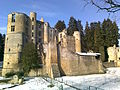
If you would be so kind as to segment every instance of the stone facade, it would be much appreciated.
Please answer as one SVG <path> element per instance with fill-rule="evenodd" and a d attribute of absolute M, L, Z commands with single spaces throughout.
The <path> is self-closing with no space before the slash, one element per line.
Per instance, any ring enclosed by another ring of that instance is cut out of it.
<path fill-rule="evenodd" d="M 74 74 L 75 76 L 78 75 L 93 74 L 100 73 L 104 73 L 104 69 L 102 65 L 102 63 L 99 56 L 99 58 L 95 58 L 97 57 L 93 55 L 80 55 L 75 53 L 69 52 L 66 48 L 62 48 L 61 50 L 62 51 L 60 52 L 65 54 L 61 54 L 61 59 L 59 63 L 60 63 L 60 67 L 61 75 L 73 76 Z"/>
<path fill-rule="evenodd" d="M 6 73 L 11 72 L 19 71 L 20 68 L 19 63 L 21 56 L 22 50 L 26 42 L 33 42 L 37 48 L 40 59 L 41 60 L 39 64 L 42 64 L 42 68 L 35 70 L 31 70 L 29 74 L 29 76 L 33 76 L 44 75 L 52 77 L 57 77 L 63 75 L 79 75 L 86 74 L 99 73 L 104 72 L 102 65 L 101 61 L 100 63 L 100 57 L 98 60 L 95 55 L 91 56 L 81 56 L 76 53 L 83 51 L 81 49 L 81 42 L 80 33 L 79 31 L 75 31 L 73 35 L 74 36 L 68 36 L 67 33 L 66 29 L 61 32 L 58 32 L 55 28 L 51 28 L 48 22 L 44 22 L 43 18 L 42 17 L 40 21 L 38 20 L 37 19 L 37 14 L 34 12 L 30 12 L 30 16 L 25 15 L 27 14 L 19 13 L 13 13 L 8 15 L 7 35 L 6 36 L 5 45 L 4 60 L 3 64 L 2 75 L 4 76 Z"/>
<path fill-rule="evenodd" d="M 115 45 L 112 47 L 108 47 L 107 51 L 108 53 L 109 59 L 108 57 L 108 62 L 115 62 L 116 64 L 116 66 L 120 66 L 120 47 L 116 47 Z"/>
<path fill-rule="evenodd" d="M 22 13 L 11 13 L 13 14 L 9 14 L 8 17 L 7 33 L 6 35 L 5 42 L 4 58 L 2 73 L 3 77 L 5 74 L 6 73 L 12 71 L 17 71 L 19 70 L 19 66 L 18 63 L 20 59 L 23 45 L 28 42 L 31 38 L 30 31 L 31 31 L 30 27 L 31 25 L 30 18 L 26 15 Z"/>
<path fill-rule="evenodd" d="M 19 71 L 19 61 L 21 58 L 22 49 L 25 44 L 25 43 L 29 42 L 33 42 L 36 46 L 37 47 L 39 48 L 41 44 L 45 42 L 44 39 L 45 38 L 46 40 L 47 36 L 44 36 L 44 29 L 49 28 L 49 26 L 45 26 L 43 25 L 47 23 L 44 23 L 43 18 L 42 21 L 37 20 L 36 17 L 37 19 L 37 14 L 34 12 L 30 12 L 30 16 L 25 15 L 27 14 L 15 12 L 10 14 L 9 13 L 8 17 L 7 32 L 5 40 L 5 46 L 4 55 L 4 59 L 2 73 L 3 77 L 6 73 L 13 71 Z"/>

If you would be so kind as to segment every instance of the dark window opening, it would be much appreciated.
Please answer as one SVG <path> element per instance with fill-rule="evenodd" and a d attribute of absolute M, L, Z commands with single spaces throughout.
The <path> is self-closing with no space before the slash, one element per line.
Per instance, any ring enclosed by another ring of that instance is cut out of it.
<path fill-rule="evenodd" d="M 10 62 L 6 63 L 9 64 L 9 63 Z"/>
<path fill-rule="evenodd" d="M 32 17 L 32 21 L 34 21 L 34 17 Z"/>
<path fill-rule="evenodd" d="M 95 56 L 96 59 L 99 60 L 100 59 L 100 55 Z"/>
<path fill-rule="evenodd" d="M 26 27 L 25 30 L 26 33 L 28 33 L 28 27 Z"/>
<path fill-rule="evenodd" d="M 8 41 L 8 38 L 7 39 Z"/>
<path fill-rule="evenodd" d="M 33 38 L 34 34 L 32 31 L 32 36 Z"/>
<path fill-rule="evenodd" d="M 110 60 L 110 62 L 114 62 L 114 60 Z"/>
<path fill-rule="evenodd" d="M 34 25 L 32 25 L 32 30 L 34 30 Z"/>
<path fill-rule="evenodd" d="M 26 19 L 26 25 L 28 25 L 28 19 Z"/>
<path fill-rule="evenodd" d="M 120 56 L 119 59 L 120 61 Z"/>
<path fill-rule="evenodd" d="M 10 49 L 9 47 L 9 51 L 10 53 Z"/>
<path fill-rule="evenodd" d="M 41 36 L 41 31 L 39 31 L 39 36 Z"/>
<path fill-rule="evenodd" d="M 19 44 L 18 42 L 18 46 L 19 48 Z"/>
<path fill-rule="evenodd" d="M 32 41 L 33 43 L 33 38 Z"/>
<path fill-rule="evenodd" d="M 41 28 L 41 25 L 39 23 L 39 28 Z"/>
<path fill-rule="evenodd" d="M 60 34 L 60 38 L 62 38 L 62 34 Z"/>
<path fill-rule="evenodd" d="M 39 39 L 39 43 L 41 41 L 40 37 Z"/>
<path fill-rule="evenodd" d="M 15 22 L 15 19 L 16 15 L 14 14 L 12 14 L 12 22 Z"/>
<path fill-rule="evenodd" d="M 11 26 L 11 32 L 14 32 L 15 30 L 15 26 Z"/>

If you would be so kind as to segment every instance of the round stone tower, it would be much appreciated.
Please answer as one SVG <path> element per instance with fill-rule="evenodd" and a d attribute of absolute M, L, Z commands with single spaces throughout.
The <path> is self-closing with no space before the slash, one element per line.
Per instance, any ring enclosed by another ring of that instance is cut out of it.
<path fill-rule="evenodd" d="M 25 14 L 21 13 L 12 13 L 8 15 L 7 33 L 6 35 L 5 42 L 4 58 L 3 64 L 2 75 L 2 76 L 6 76 L 4 75 L 9 72 L 14 72 L 19 71 L 19 62 L 21 58 L 21 55 L 22 49 L 24 45 L 30 38 L 30 27 L 29 29 L 30 25 L 30 20 Z"/>
<path fill-rule="evenodd" d="M 48 43 L 48 37 L 49 33 L 48 35 L 49 30 L 48 32 L 49 28 L 49 23 L 47 22 L 45 23 L 44 24 L 44 43 Z"/>
<path fill-rule="evenodd" d="M 36 28 L 37 30 L 36 20 L 37 16 L 36 18 L 37 14 L 34 12 L 30 12 L 31 25 L 31 29 L 32 31 L 31 35 L 32 39 L 32 41 L 36 46 L 37 38 L 37 32 Z"/>
<path fill-rule="evenodd" d="M 75 48 L 76 52 L 81 52 L 81 43 L 80 32 L 79 31 L 75 31 L 73 36 L 75 37 Z"/>

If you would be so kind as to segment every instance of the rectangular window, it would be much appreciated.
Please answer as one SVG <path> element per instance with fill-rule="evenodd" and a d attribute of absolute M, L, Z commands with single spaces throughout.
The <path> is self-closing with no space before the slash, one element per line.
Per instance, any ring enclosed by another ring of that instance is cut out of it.
<path fill-rule="evenodd" d="M 32 41 L 33 43 L 33 38 Z"/>
<path fill-rule="evenodd" d="M 41 31 L 39 31 L 39 36 L 41 36 Z"/>
<path fill-rule="evenodd" d="M 32 21 L 34 21 L 34 17 L 32 17 Z"/>
<path fill-rule="evenodd" d="M 28 19 L 26 19 L 26 24 L 28 27 Z"/>
<path fill-rule="evenodd" d="M 60 34 L 60 38 L 62 38 L 62 34 Z"/>
<path fill-rule="evenodd" d="M 41 39 L 39 37 L 39 42 L 41 42 Z"/>
<path fill-rule="evenodd" d="M 32 30 L 34 30 L 34 25 L 32 25 Z"/>
<path fill-rule="evenodd" d="M 39 23 L 39 28 L 41 28 L 41 25 Z"/>
<path fill-rule="evenodd" d="M 11 32 L 14 32 L 15 30 L 15 26 L 11 26 Z"/>
<path fill-rule="evenodd" d="M 12 14 L 12 22 L 15 22 L 15 19 L 16 15 L 14 14 Z"/>
<path fill-rule="evenodd" d="M 34 34 L 32 31 L 32 36 L 33 38 Z"/>

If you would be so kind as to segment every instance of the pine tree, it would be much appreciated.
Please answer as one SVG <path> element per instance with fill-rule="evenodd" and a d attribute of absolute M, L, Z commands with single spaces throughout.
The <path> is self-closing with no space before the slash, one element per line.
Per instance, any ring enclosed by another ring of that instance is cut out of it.
<path fill-rule="evenodd" d="M 21 60 L 22 68 L 26 76 L 32 68 L 33 69 L 34 69 L 38 67 L 39 66 L 38 63 L 39 65 L 38 60 L 38 54 L 34 44 L 32 43 L 27 43 L 24 47 L 22 53 Z"/>
<path fill-rule="evenodd" d="M 118 27 L 115 22 L 113 22 L 109 19 L 105 20 L 104 20 L 102 24 L 102 31 L 101 36 L 103 40 L 103 42 L 101 46 L 103 46 L 104 50 L 104 54 L 106 54 L 102 56 L 104 56 L 104 60 L 102 61 L 107 61 L 108 57 L 107 52 L 107 48 L 110 47 L 114 45 L 118 46 Z"/>
<path fill-rule="evenodd" d="M 0 62 L 2 58 L 2 34 L 0 32 Z"/>
<path fill-rule="evenodd" d="M 87 47 L 87 51 L 92 50 L 95 52 L 99 52 L 101 53 L 102 61 L 107 61 L 108 57 L 107 52 L 107 48 L 114 45 L 118 46 L 118 40 L 119 36 L 118 31 L 119 30 L 117 25 L 116 22 L 113 22 L 109 19 L 105 20 L 104 18 L 104 22 L 103 20 L 102 24 L 99 22 L 92 22 L 89 27 L 88 22 L 86 23 L 85 32 L 85 40 Z"/>
<path fill-rule="evenodd" d="M 77 22 L 75 18 L 74 17 L 70 17 L 69 23 L 69 27 L 67 29 L 67 34 L 71 36 L 73 35 L 74 31 L 79 31 L 77 27 Z"/>
<path fill-rule="evenodd" d="M 78 20 L 77 23 L 77 29 L 78 29 L 80 33 L 80 36 L 81 40 L 80 38 L 81 42 L 81 49 L 82 51 L 86 51 L 86 49 L 84 48 L 86 48 L 85 44 L 84 37 L 83 27 L 80 20 Z"/>
<path fill-rule="evenodd" d="M 100 22 L 93 22 L 92 24 L 94 25 L 92 27 L 94 28 L 90 29 L 94 31 L 93 32 L 94 36 L 93 34 L 94 42 L 93 40 L 94 46 L 93 44 L 94 48 L 93 51 L 95 52 L 99 52 L 99 49 L 101 41 L 102 41 L 101 36 L 101 27 Z"/>
<path fill-rule="evenodd" d="M 109 47 L 114 45 L 114 43 L 117 47 L 118 45 L 118 27 L 115 22 L 111 23 L 113 22 L 109 19 L 105 20 L 104 20 L 102 24 L 102 31 L 103 29 L 102 33 L 104 41 L 104 45 L 103 46 Z"/>
<path fill-rule="evenodd" d="M 66 27 L 65 22 L 60 20 L 58 20 L 57 24 L 56 22 L 55 28 L 59 31 L 57 32 L 62 32 L 62 29 L 63 31 Z"/>
<path fill-rule="evenodd" d="M 5 34 L 1 35 L 3 34 L 0 34 L 0 61 L 3 61 L 4 52 L 4 48 L 5 38 Z"/>
<path fill-rule="evenodd" d="M 119 30 L 117 25 L 115 21 L 113 23 L 113 27 L 111 33 L 112 31 L 112 42 L 111 40 L 112 44 L 113 45 L 119 46 L 118 45 L 119 33 L 118 32 Z"/>
<path fill-rule="evenodd" d="M 85 39 L 86 49 L 87 51 L 91 50 L 91 44 L 90 46 L 91 40 L 91 32 L 88 22 L 86 22 L 85 30 L 85 34 L 84 41 Z"/>

